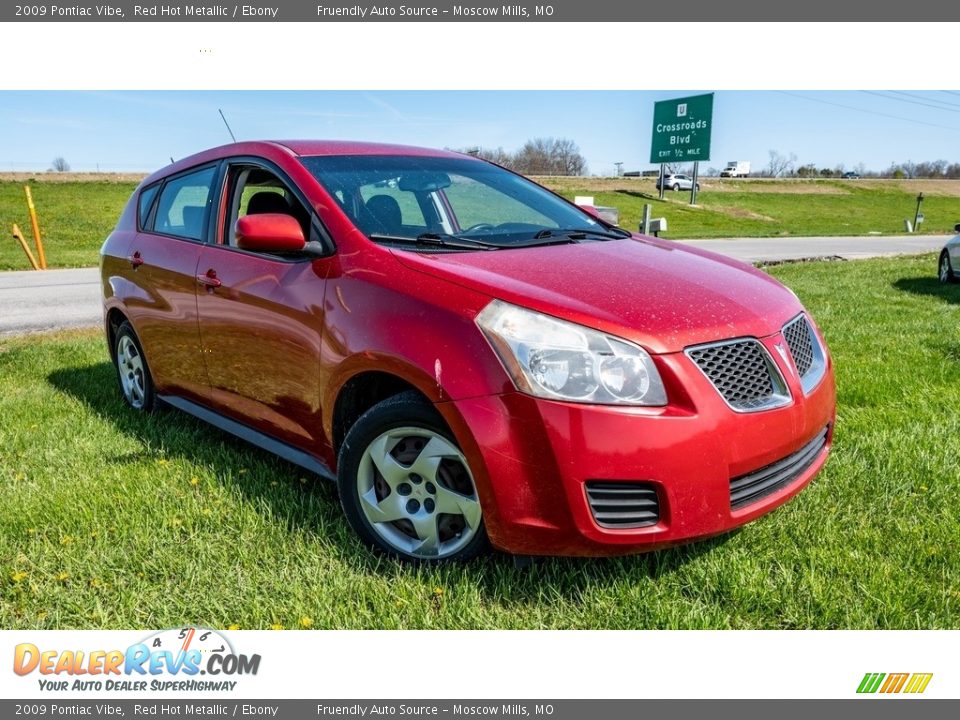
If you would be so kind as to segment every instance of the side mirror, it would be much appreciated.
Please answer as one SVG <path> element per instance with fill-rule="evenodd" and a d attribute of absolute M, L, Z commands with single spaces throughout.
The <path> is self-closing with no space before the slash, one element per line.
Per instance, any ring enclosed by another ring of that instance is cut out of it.
<path fill-rule="evenodd" d="M 263 214 L 248 215 L 238 219 L 235 228 L 236 244 L 238 248 L 251 251 L 269 253 L 302 251 L 306 244 L 302 228 L 295 218 L 286 214 L 263 213 Z"/>
<path fill-rule="evenodd" d="M 955 232 L 960 233 L 960 223 L 958 223 L 954 228 Z"/>

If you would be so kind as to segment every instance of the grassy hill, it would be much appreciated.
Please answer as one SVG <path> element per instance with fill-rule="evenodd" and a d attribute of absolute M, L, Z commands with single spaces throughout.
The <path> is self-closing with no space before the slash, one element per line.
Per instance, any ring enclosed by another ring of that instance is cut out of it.
<path fill-rule="evenodd" d="M 658 201 L 653 179 L 640 178 L 552 178 L 536 179 L 570 199 L 577 195 L 594 196 L 597 204 L 618 207 L 623 227 L 637 230 L 645 202 L 653 205 L 653 217 L 667 217 L 670 231 L 664 236 L 674 239 L 702 237 L 765 237 L 795 235 L 864 235 L 869 233 L 892 234 L 903 232 L 903 219 L 913 217 L 917 192 L 924 192 L 925 233 L 948 233 L 960 219 L 960 181 L 729 180 L 703 179 L 697 207 L 688 206 L 689 194 L 668 192 L 665 201 Z M 115 223 L 138 178 L 128 175 L 65 174 L 0 176 L 0 270 L 29 268 L 25 257 L 9 231 L 16 222 L 29 239 L 31 230 L 22 185 L 30 183 L 38 211 L 50 267 L 95 266 L 100 245 Z"/>

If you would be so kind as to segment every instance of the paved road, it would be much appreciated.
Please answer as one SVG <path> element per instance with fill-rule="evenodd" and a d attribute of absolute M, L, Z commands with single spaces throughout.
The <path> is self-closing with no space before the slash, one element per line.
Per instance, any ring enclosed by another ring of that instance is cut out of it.
<path fill-rule="evenodd" d="M 747 262 L 796 260 L 814 258 L 840 258 L 849 260 L 873 257 L 923 253 L 940 249 L 948 237 L 941 235 L 912 235 L 905 236 L 821 237 L 759 238 L 693 240 L 684 242 L 715 252 L 728 255 Z"/>
<path fill-rule="evenodd" d="M 79 327 L 99 326 L 101 318 L 99 271 L 95 268 L 57 270 L 0 272 L 0 335 Z"/>
<path fill-rule="evenodd" d="M 81 269 L 11 272 L 0 272 L 0 335 L 68 328 L 99 326 L 102 321 L 98 272 L 96 268 Z M 839 238 L 829 237 L 691 240 L 683 242 L 749 262 L 793 260 L 822 257 L 836 257 L 851 259 L 900 254 L 915 254 L 939 249 L 945 241 L 945 236 L 872 236 Z M 936 270 L 931 265 L 931 276 Z"/>

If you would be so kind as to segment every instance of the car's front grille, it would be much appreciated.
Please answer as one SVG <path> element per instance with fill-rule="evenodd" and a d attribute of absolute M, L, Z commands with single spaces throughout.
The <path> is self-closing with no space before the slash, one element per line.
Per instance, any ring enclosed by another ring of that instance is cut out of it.
<path fill-rule="evenodd" d="M 654 525 L 659 521 L 659 500 L 654 484 L 647 482 L 633 482 L 587 481 L 585 485 L 588 502 L 597 524 L 602 527 L 619 529 L 636 528 Z"/>
<path fill-rule="evenodd" d="M 829 429 L 829 424 L 812 440 L 796 452 L 779 461 L 753 472 L 731 479 L 730 484 L 731 507 L 735 510 L 746 506 L 790 484 L 811 466 L 826 445 Z"/>
<path fill-rule="evenodd" d="M 754 339 L 743 339 L 687 348 L 686 353 L 710 381 L 732 409 L 742 412 L 748 412 L 768 409 L 786 404 L 790 398 L 785 382 L 762 344 Z"/>
<path fill-rule="evenodd" d="M 784 327 L 782 333 L 793 357 L 799 376 L 803 377 L 811 368 L 814 358 L 814 351 L 810 328 L 805 317 L 800 315 Z"/>
<path fill-rule="evenodd" d="M 801 314 L 784 326 L 782 330 L 782 334 L 788 346 L 802 384 L 805 393 L 809 393 L 820 381 L 824 374 L 826 367 L 824 352 L 819 340 L 806 316 Z"/>

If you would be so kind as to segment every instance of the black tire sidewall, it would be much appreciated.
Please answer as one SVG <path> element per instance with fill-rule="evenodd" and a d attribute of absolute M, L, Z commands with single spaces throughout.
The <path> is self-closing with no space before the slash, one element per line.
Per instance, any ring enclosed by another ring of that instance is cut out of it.
<path fill-rule="evenodd" d="M 467 545 L 454 554 L 440 558 L 421 558 L 410 555 L 393 547 L 375 531 L 361 509 L 357 481 L 361 460 L 369 444 L 382 434 L 394 428 L 407 426 L 423 428 L 438 433 L 455 445 L 459 445 L 435 408 L 416 393 L 402 393 L 379 403 L 364 413 L 349 430 L 339 451 L 337 484 L 343 510 L 351 527 L 369 547 L 380 553 L 413 563 L 430 564 L 470 560 L 487 551 L 489 544 L 483 522 L 473 538 Z"/>
<path fill-rule="evenodd" d="M 141 343 L 129 321 L 124 321 L 118 328 L 114 336 L 113 343 L 111 350 L 119 389 L 126 405 L 132 409 L 144 412 L 151 412 L 155 406 L 156 396 L 152 376 Z M 135 346 L 143 363 L 144 383 L 144 401 L 141 408 L 135 408 L 129 401 L 124 393 L 119 364 L 118 346 L 124 336 L 130 337 Z"/>

